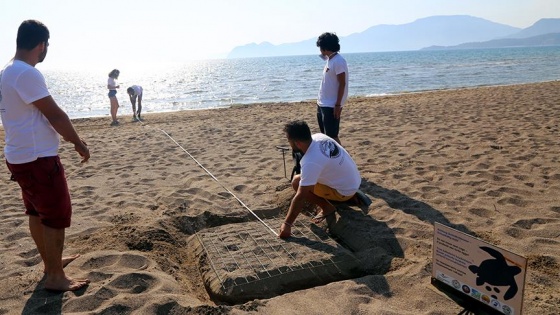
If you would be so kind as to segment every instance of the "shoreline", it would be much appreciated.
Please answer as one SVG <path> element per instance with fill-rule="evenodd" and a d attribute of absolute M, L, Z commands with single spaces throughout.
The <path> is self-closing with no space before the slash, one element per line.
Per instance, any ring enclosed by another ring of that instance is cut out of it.
<path fill-rule="evenodd" d="M 456 91 L 473 89 L 497 87 L 520 86 L 536 84 L 558 82 L 560 79 L 554 80 L 513 84 L 482 85 L 461 87 L 459 88 L 444 88 L 431 90 L 409 91 L 404 91 L 397 93 L 389 93 L 370 95 L 365 95 L 351 96 L 348 98 L 347 105 L 351 106 L 351 102 L 355 100 L 374 98 L 380 98 L 390 96 L 397 96 L 415 94 L 430 93 L 446 91 Z M 184 109 L 163 111 L 145 112 L 144 115 L 174 113 L 184 111 L 201 111 L 219 109 L 230 108 L 240 106 L 263 105 L 292 104 L 315 102 L 315 99 L 311 98 L 306 100 L 290 101 L 266 102 L 257 102 L 232 104 L 214 107 L 200 108 Z M 110 114 L 107 112 L 106 114 L 95 116 L 86 116 L 69 118 L 72 120 L 110 118 Z M 126 115 L 117 115 L 120 117 L 127 117 L 132 115 L 128 114 Z M 129 104 L 127 103 L 120 106 L 128 108 Z M 0 128 L 2 124 L 0 120 Z"/>
<path fill-rule="evenodd" d="M 372 99 L 393 96 L 398 96 L 418 94 L 429 93 L 434 93 L 446 91 L 455 91 L 476 89 L 497 87 L 520 86 L 556 82 L 560 81 L 560 79 L 548 81 L 534 82 L 515 84 L 487 85 L 472 86 L 457 88 L 444 88 L 432 90 L 413 91 L 409 92 L 404 91 L 399 93 L 391 94 L 391 93 L 375 95 L 362 95 L 349 97 L 346 106 L 351 106 L 351 101 L 359 101 L 363 99 Z M 175 113 L 185 111 L 201 111 L 232 108 L 237 107 L 257 105 L 267 105 L 290 104 L 310 103 L 314 103 L 317 99 L 308 99 L 306 100 L 293 101 L 265 102 L 243 103 L 215 107 L 201 108 L 185 109 L 155 112 L 145 112 L 144 115 Z M 102 116 L 95 116 L 71 118 L 72 121 L 76 120 L 92 118 L 110 118 L 110 113 Z M 122 117 L 127 117 L 132 115 L 119 115 Z M 2 126 L 1 121 L 0 126 Z"/>
<path fill-rule="evenodd" d="M 246 104 L 212 110 L 186 110 L 170 113 L 146 113 L 144 123 L 133 123 L 124 116 L 120 127 L 110 127 L 108 117 L 73 119 L 74 125 L 92 151 L 89 163 L 81 164 L 72 146 L 63 141 L 59 152 L 66 172 L 74 210 L 72 225 L 67 231 L 65 254 L 83 254 L 65 269 L 72 275 L 93 280 L 83 291 L 54 294 L 42 290 L 42 264 L 30 237 L 17 185 L 10 181 L 5 166 L 0 181 L 4 209 L 0 213 L 0 274 L 0 313 L 107 312 L 118 309 L 124 312 L 165 313 L 212 312 L 218 314 L 277 314 L 296 313 L 323 314 L 326 308 L 334 313 L 403 314 L 461 313 L 462 307 L 431 285 L 433 226 L 437 221 L 529 259 L 524 289 L 524 315 L 560 313 L 560 167 L 560 126 L 557 119 L 560 111 L 560 80 L 542 83 L 458 89 L 351 99 L 343 112 L 340 139 L 359 167 L 362 178 L 361 190 L 374 201 L 364 212 L 354 207 L 341 207 L 330 230 L 352 249 L 347 251 L 362 262 L 359 266 L 364 274 L 310 287 L 297 283 L 270 296 L 232 305 L 209 295 L 207 288 L 214 284 L 203 281 L 209 267 L 194 240 L 203 233 L 223 236 L 223 245 L 235 238 L 230 250 L 247 248 L 240 236 L 248 229 L 264 234 L 235 199 L 228 196 L 220 182 L 276 229 L 294 194 L 284 174 L 282 155 L 275 147 L 288 145 L 281 128 L 288 120 L 303 119 L 317 132 L 314 102 Z M 291 248 L 295 257 L 309 257 L 306 237 L 296 237 L 282 244 Z M 310 224 L 308 214 L 302 213 L 295 222 L 300 230 L 311 231 L 327 227 Z M 262 280 L 266 288 L 272 288 L 289 275 Z M 220 181 L 213 180 L 180 147 L 185 149 Z M 335 243 L 313 251 L 323 255 L 330 248 L 347 249 Z M 286 167 L 289 171 L 292 161 L 286 157 Z M 173 143 L 162 130 L 178 142 Z M 508 289 L 498 285 L 500 293 Z M 1 143 L 5 132 L 0 128 Z"/>

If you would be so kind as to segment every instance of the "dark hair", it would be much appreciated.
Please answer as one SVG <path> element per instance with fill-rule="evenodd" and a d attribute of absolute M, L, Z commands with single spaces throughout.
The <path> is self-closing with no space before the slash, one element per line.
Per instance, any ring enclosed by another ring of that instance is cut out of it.
<path fill-rule="evenodd" d="M 296 120 L 288 123 L 284 126 L 284 130 L 289 140 L 309 141 L 313 140 L 312 139 L 311 132 L 309 127 L 305 121 L 300 120 Z"/>
<path fill-rule="evenodd" d="M 107 75 L 112 78 L 116 78 L 120 73 L 121 72 L 117 69 L 114 69 Z"/>
<path fill-rule="evenodd" d="M 48 28 L 44 24 L 39 21 L 35 20 L 26 20 L 21 23 L 18 29 L 17 37 L 16 42 L 16 48 L 19 49 L 31 50 L 41 43 L 48 42 L 50 35 Z"/>
<path fill-rule="evenodd" d="M 134 90 L 132 87 L 128 87 L 130 88 L 127 88 L 127 93 L 130 94 L 134 94 L 135 91 Z"/>
<path fill-rule="evenodd" d="M 339 39 L 337 35 L 333 33 L 326 32 L 326 33 L 321 34 L 318 38 L 316 43 L 317 47 L 321 48 L 321 49 L 330 51 L 334 52 L 338 52 L 340 49 Z"/>

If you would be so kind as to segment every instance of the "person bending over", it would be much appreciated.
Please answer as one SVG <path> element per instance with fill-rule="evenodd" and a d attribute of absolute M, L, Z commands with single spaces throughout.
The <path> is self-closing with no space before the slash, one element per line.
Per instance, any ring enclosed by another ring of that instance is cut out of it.
<path fill-rule="evenodd" d="M 65 112 L 59 107 L 50 94 L 43 76 L 34 66 L 43 61 L 47 54 L 50 34 L 46 26 L 37 20 L 26 20 L 19 26 L 16 40 L 17 46 L 15 56 L 0 73 L 0 113 L 5 132 L 5 143 L 4 152 L 7 166 L 13 178 L 21 186 L 23 203 L 29 218 L 30 233 L 44 264 L 45 277 L 44 287 L 51 290 L 62 291 L 78 290 L 89 283 L 89 279 L 74 279 L 65 274 L 63 267 L 80 255 L 62 257 L 66 228 L 70 227 L 72 210 L 70 197 L 63 167 L 58 156 L 59 134 L 66 140 L 74 144 L 74 148 L 82 158 L 83 163 L 91 157 L 86 143 L 81 140 Z"/>
<path fill-rule="evenodd" d="M 141 86 L 137 85 L 133 85 L 133 86 L 127 88 L 127 92 L 129 96 L 131 104 L 132 104 L 132 109 L 134 117 L 133 118 L 134 121 L 141 121 L 142 101 L 143 89 Z M 136 99 L 138 102 L 138 110 L 136 110 Z"/>
<path fill-rule="evenodd" d="M 284 126 L 284 131 L 290 145 L 294 152 L 301 152 L 303 156 L 301 160 L 301 173 L 295 176 L 292 181 L 292 186 L 296 193 L 292 200 L 284 222 L 281 226 L 279 236 L 281 238 L 288 238 L 291 234 L 291 229 L 298 215 L 301 211 L 305 200 L 317 206 L 320 210 L 312 220 L 315 223 L 319 223 L 336 211 L 336 207 L 328 201 L 346 201 L 351 199 L 358 190 L 361 182 L 361 177 L 356 165 L 346 150 L 332 138 L 322 133 L 312 135 L 309 127 L 305 121 L 297 120 L 288 123 Z"/>

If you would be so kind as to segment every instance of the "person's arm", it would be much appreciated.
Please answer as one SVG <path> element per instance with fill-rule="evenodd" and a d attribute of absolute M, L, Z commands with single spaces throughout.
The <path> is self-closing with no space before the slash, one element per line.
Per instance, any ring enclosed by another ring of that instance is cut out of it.
<path fill-rule="evenodd" d="M 86 162 L 90 157 L 89 149 L 87 147 L 86 143 L 80 139 L 69 118 L 65 112 L 59 107 L 51 96 L 47 96 L 34 102 L 33 103 L 47 119 L 55 130 L 62 136 L 64 140 L 73 143 L 75 149 L 82 157 L 82 162 Z"/>
<path fill-rule="evenodd" d="M 300 185 L 295 195 L 292 200 L 287 214 L 284 223 L 281 225 L 279 237 L 282 238 L 288 238 L 291 234 L 291 228 L 297 217 L 301 211 L 304 205 L 304 201 L 309 198 L 305 197 L 309 194 L 313 194 L 314 185 L 310 186 L 302 186 Z"/>
<path fill-rule="evenodd" d="M 334 110 L 334 115 L 336 119 L 340 119 L 340 117 L 342 109 L 341 103 L 343 98 L 346 87 L 346 72 L 343 72 L 339 74 L 338 73 L 337 78 L 338 84 L 337 99 Z"/>

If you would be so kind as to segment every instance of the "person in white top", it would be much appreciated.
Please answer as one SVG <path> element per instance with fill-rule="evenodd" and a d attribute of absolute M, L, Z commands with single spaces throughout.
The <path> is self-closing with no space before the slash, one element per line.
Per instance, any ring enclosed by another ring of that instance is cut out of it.
<path fill-rule="evenodd" d="M 117 90 L 120 86 L 117 81 L 120 74 L 120 71 L 117 69 L 113 69 L 108 75 L 108 81 L 107 88 L 109 89 L 108 96 L 110 100 L 110 112 L 112 119 L 111 126 L 118 126 L 119 122 L 117 119 L 117 113 L 119 106 L 118 100 L 116 96 Z"/>
<path fill-rule="evenodd" d="M 339 137 L 339 128 L 342 109 L 346 102 L 348 94 L 348 86 L 349 78 L 347 62 L 339 53 L 340 49 L 339 39 L 336 34 L 327 32 L 319 36 L 316 44 L 320 49 L 320 57 L 326 61 L 324 68 L 317 101 L 317 119 L 321 132 L 341 143 Z"/>
<path fill-rule="evenodd" d="M 141 115 L 142 107 L 142 103 L 143 89 L 141 86 L 137 85 L 133 85 L 133 86 L 127 88 L 127 92 L 129 96 L 132 107 L 134 118 L 133 116 L 133 121 L 142 121 Z M 136 110 L 136 100 L 138 100 L 138 110 Z"/>
<path fill-rule="evenodd" d="M 82 158 L 82 162 L 86 162 L 90 156 L 87 145 L 78 135 L 67 115 L 55 102 L 47 88 L 43 75 L 34 66 L 43 61 L 47 54 L 50 34 L 46 26 L 37 20 L 26 20 L 18 27 L 16 52 L 14 57 L 5 67 L 0 74 L 0 114 L 5 133 L 5 145 L 4 152 L 8 169 L 21 188 L 23 201 L 29 220 L 29 228 L 38 252 L 44 263 L 45 280 L 44 287 L 51 290 L 62 291 L 78 290 L 90 282 L 86 279 L 73 279 L 66 275 L 62 268 L 80 255 L 62 257 L 66 228 L 70 226 L 72 208 L 63 166 L 58 155 L 59 135 L 65 140 L 74 144 L 74 148 Z"/>
<path fill-rule="evenodd" d="M 312 135 L 308 125 L 305 121 L 298 120 L 285 124 L 284 131 L 292 149 L 303 154 L 301 161 L 301 173 L 293 177 L 292 186 L 296 193 L 291 202 L 286 218 L 280 229 L 279 237 L 286 238 L 291 235 L 291 228 L 306 201 L 318 206 L 321 211 L 311 220 L 315 223 L 319 223 L 336 211 L 336 207 L 328 201 L 347 201 L 353 198 L 358 190 L 361 183 L 361 177 L 356 165 L 346 150 L 332 138 L 321 133 Z"/>

